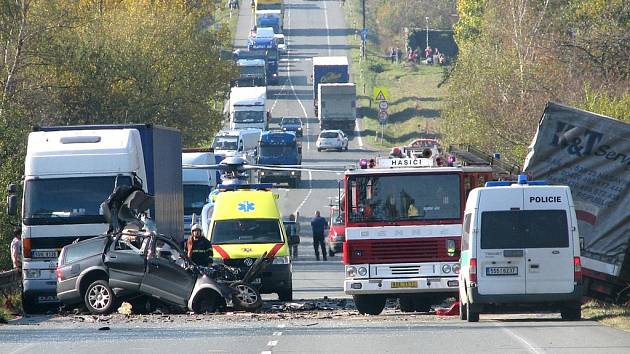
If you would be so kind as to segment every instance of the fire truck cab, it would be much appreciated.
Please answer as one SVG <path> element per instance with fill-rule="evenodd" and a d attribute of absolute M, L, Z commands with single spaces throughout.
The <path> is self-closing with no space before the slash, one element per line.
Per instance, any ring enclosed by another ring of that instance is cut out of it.
<path fill-rule="evenodd" d="M 343 247 L 343 256 L 345 267 L 344 289 L 346 294 L 352 295 L 359 312 L 365 314 L 378 314 L 382 312 L 387 298 L 397 298 L 403 312 L 427 311 L 447 297 L 456 297 L 458 290 L 459 258 L 463 211 L 467 195 L 471 189 L 482 185 L 493 176 L 491 166 L 444 167 L 436 165 L 436 158 L 427 157 L 395 158 L 361 161 L 360 169 L 346 172 L 344 182 L 344 199 L 346 238 Z"/>

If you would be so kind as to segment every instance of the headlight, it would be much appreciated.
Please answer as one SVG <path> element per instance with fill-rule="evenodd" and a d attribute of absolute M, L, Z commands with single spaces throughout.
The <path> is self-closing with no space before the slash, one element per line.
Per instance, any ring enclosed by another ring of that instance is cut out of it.
<path fill-rule="evenodd" d="M 260 175 L 263 176 L 265 175 L 265 171 L 260 171 Z"/>
<path fill-rule="evenodd" d="M 358 270 L 358 274 L 361 276 L 366 276 L 368 272 L 367 269 L 368 268 L 363 267 L 359 267 Z"/>
<path fill-rule="evenodd" d="M 40 278 L 41 276 L 41 270 L 35 269 L 25 269 L 23 272 L 25 280 L 26 279 Z"/>
<path fill-rule="evenodd" d="M 285 127 L 283 127 L 282 130 L 285 131 L 288 129 Z"/>
<path fill-rule="evenodd" d="M 274 258 L 272 264 L 289 264 L 290 260 L 289 261 L 289 256 L 277 256 L 275 257 Z"/>
<path fill-rule="evenodd" d="M 354 278 L 357 274 L 357 271 L 355 267 L 353 266 L 347 266 L 346 269 L 346 277 L 350 278 Z"/>
<path fill-rule="evenodd" d="M 294 176 L 296 173 L 295 171 L 291 171 L 291 173 L 290 174 Z"/>
<path fill-rule="evenodd" d="M 447 273 L 447 274 L 451 272 L 451 266 L 448 264 L 443 264 L 441 268 L 443 273 Z"/>
<path fill-rule="evenodd" d="M 302 131 L 302 127 L 298 127 L 298 131 Z"/>
<path fill-rule="evenodd" d="M 453 264 L 451 268 L 453 272 L 453 273 L 458 274 L 459 274 L 460 270 L 461 267 L 459 263 L 455 263 L 457 264 Z"/>

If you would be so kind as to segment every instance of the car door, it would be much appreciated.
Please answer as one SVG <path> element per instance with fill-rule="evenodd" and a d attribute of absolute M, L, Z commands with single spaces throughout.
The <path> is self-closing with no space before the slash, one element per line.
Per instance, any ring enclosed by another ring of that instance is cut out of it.
<path fill-rule="evenodd" d="M 557 188 L 533 187 L 524 189 L 524 201 L 525 209 L 522 214 L 526 238 L 526 259 L 527 263 L 526 284 L 526 294 L 554 293 L 569 293 L 574 290 L 573 259 L 573 246 L 571 241 L 570 232 L 572 228 L 568 205 L 568 199 L 564 190 Z M 549 202 L 557 199 L 560 202 Z M 537 200 L 546 202 L 535 202 Z"/>
<path fill-rule="evenodd" d="M 183 255 L 179 252 L 179 248 L 172 241 L 159 237 L 153 237 L 149 249 L 145 275 L 140 290 L 144 293 L 181 306 L 186 306 L 196 280 L 196 276 L 194 271 L 186 269 Z"/>
<path fill-rule="evenodd" d="M 112 288 L 119 288 L 131 291 L 138 291 L 144 276 L 146 264 L 146 258 L 143 250 L 140 244 L 136 244 L 126 239 L 118 238 L 110 244 L 104 256 L 104 262 L 109 271 L 109 283 Z"/>
<path fill-rule="evenodd" d="M 478 267 L 478 283 L 479 293 L 484 295 L 495 294 L 524 294 L 526 281 L 525 266 L 525 249 L 523 248 L 521 231 L 517 222 L 522 206 L 522 190 L 518 188 L 501 188 L 493 189 L 489 188 L 480 193 L 479 202 L 479 211 L 473 232 L 477 232 L 478 237 L 476 242 Z"/>

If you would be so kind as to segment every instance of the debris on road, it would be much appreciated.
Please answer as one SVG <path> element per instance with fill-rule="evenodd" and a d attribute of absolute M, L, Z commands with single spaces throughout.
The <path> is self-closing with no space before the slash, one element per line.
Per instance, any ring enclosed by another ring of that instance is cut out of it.
<path fill-rule="evenodd" d="M 123 302 L 119 308 L 118 308 L 117 312 L 121 314 L 126 315 L 128 316 L 132 314 L 132 306 L 131 304 L 127 302 Z"/>

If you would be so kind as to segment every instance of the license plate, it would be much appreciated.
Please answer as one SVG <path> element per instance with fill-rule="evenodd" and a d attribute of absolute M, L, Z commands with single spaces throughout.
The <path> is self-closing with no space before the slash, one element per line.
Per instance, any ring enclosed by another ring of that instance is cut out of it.
<path fill-rule="evenodd" d="M 518 267 L 487 267 L 486 270 L 486 275 L 489 276 L 513 275 L 518 275 Z"/>
<path fill-rule="evenodd" d="M 57 258 L 58 256 L 57 252 L 55 251 L 39 251 L 35 250 L 31 252 L 31 257 L 34 258 Z"/>
<path fill-rule="evenodd" d="M 42 303 L 53 302 L 58 302 L 58 298 L 56 296 L 52 295 L 47 295 L 49 296 L 38 296 L 38 302 Z"/>
<path fill-rule="evenodd" d="M 406 282 L 391 282 L 391 288 L 417 288 L 418 284 L 417 285 L 417 281 L 408 281 Z"/>

